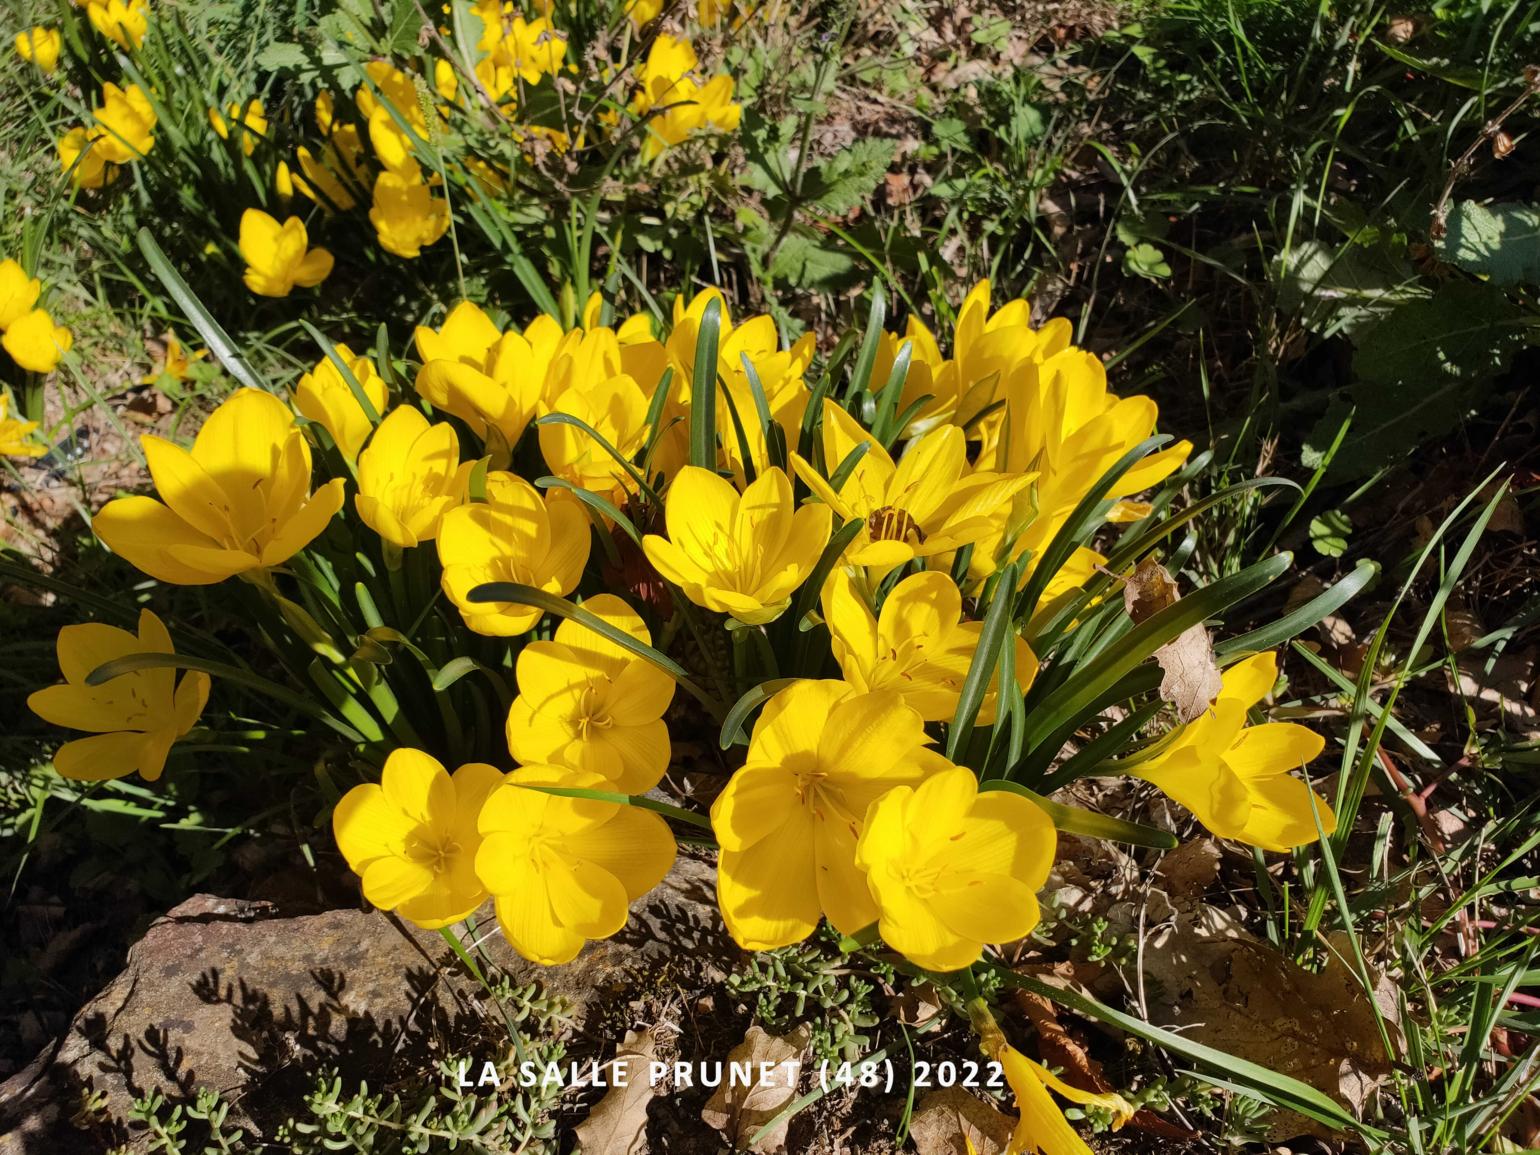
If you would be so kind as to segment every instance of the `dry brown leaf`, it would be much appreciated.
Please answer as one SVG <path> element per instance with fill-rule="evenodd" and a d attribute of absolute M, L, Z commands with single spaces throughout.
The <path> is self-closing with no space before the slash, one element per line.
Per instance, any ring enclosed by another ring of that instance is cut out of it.
<path fill-rule="evenodd" d="M 1194 838 L 1162 856 L 1157 867 L 1157 874 L 1163 879 L 1165 892 L 1173 899 L 1188 900 L 1198 898 L 1218 877 L 1221 854 L 1217 841 L 1211 838 Z"/>
<path fill-rule="evenodd" d="M 750 1027 L 743 1042 L 731 1051 L 726 1062 L 721 1083 L 702 1110 L 703 1120 L 730 1140 L 735 1150 L 746 1149 L 758 1153 L 780 1152 L 785 1149 L 788 1119 L 755 1143 L 750 1141 L 761 1128 L 788 1105 L 796 1095 L 801 1059 L 809 1041 L 810 1029 L 804 1024 L 785 1037 L 771 1035 L 756 1025 Z M 729 1078 L 732 1063 L 753 1065 L 754 1081 L 747 1085 Z M 787 1063 L 799 1066 L 796 1073 L 788 1071 Z M 769 1072 L 765 1080 L 758 1077 L 761 1071 Z M 761 1068 L 759 1064 L 770 1064 L 770 1068 Z"/>
<path fill-rule="evenodd" d="M 1015 1121 L 991 1105 L 959 1087 L 933 1089 L 921 1098 L 911 1119 L 909 1136 L 919 1155 L 968 1155 L 970 1141 L 977 1155 L 998 1155 L 1007 1149 Z"/>
<path fill-rule="evenodd" d="M 1164 673 L 1159 690 L 1161 697 L 1175 707 L 1182 723 L 1191 722 L 1206 712 L 1223 687 L 1208 631 L 1199 622 L 1156 650 L 1155 656 Z M 1176 584 L 1168 571 L 1150 556 L 1139 562 L 1124 588 L 1125 608 L 1136 625 L 1180 600 Z"/>
<path fill-rule="evenodd" d="M 614 1059 L 604 1069 L 610 1088 L 584 1121 L 576 1126 L 574 1133 L 584 1155 L 635 1155 L 646 1150 L 647 1108 L 657 1093 L 650 1075 L 650 1065 L 656 1054 L 656 1042 L 650 1030 L 630 1031 L 618 1048 Z M 618 1085 L 621 1078 L 625 1078 L 625 1086 Z"/>

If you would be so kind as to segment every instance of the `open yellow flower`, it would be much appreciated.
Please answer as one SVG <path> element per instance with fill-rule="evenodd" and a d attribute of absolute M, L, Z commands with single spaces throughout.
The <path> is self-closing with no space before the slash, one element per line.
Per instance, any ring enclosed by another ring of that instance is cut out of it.
<path fill-rule="evenodd" d="M 221 139 L 229 139 L 232 122 L 238 131 L 239 144 L 245 156 L 251 156 L 255 150 L 258 139 L 266 135 L 268 123 L 262 101 L 258 98 L 252 98 L 243 105 L 239 101 L 229 104 L 225 116 L 216 108 L 210 108 L 208 114 L 211 126 Z"/>
<path fill-rule="evenodd" d="M 445 512 L 463 502 L 473 462 L 460 463 L 458 436 L 448 423 L 430 424 L 420 411 L 409 405 L 401 405 L 384 418 L 358 459 L 358 490 L 354 504 L 361 518 L 384 539 L 399 548 L 410 548 L 436 537 Z"/>
<path fill-rule="evenodd" d="M 365 899 L 380 909 L 392 910 L 418 926 L 436 930 L 468 917 L 488 897 L 474 869 L 481 841 L 477 820 L 485 799 L 504 781 L 504 774 L 484 762 L 461 765 L 451 776 L 440 762 L 418 749 L 394 749 L 383 766 L 381 782 L 356 785 L 337 803 L 332 820 L 335 841 L 351 869 L 360 876 Z"/>
<path fill-rule="evenodd" d="M 823 615 L 831 633 L 833 654 L 848 682 L 860 690 L 889 690 L 897 693 L 928 722 L 953 720 L 960 693 L 978 646 L 983 623 L 962 621 L 962 597 L 948 573 L 928 571 L 904 577 L 887 595 L 878 614 L 874 614 L 855 577 L 844 567 L 836 567 L 822 593 Z M 1021 695 L 1025 693 L 1035 676 L 1038 662 L 1025 641 L 1015 637 L 1015 675 Z M 978 713 L 978 723 L 991 724 L 996 714 L 1000 672 L 998 667 Z"/>
<path fill-rule="evenodd" d="M 769 622 L 786 610 L 792 594 L 814 568 L 830 536 L 830 511 L 826 506 L 808 505 L 796 510 L 790 481 L 780 469 L 765 470 L 740 496 L 728 481 L 705 469 L 687 465 L 674 477 L 665 500 L 665 518 L 669 536 L 645 535 L 642 545 L 650 563 L 694 603 L 753 625 Z"/>
<path fill-rule="evenodd" d="M 438 241 L 449 228 L 450 214 L 447 199 L 433 197 L 428 184 L 419 172 L 405 173 L 386 170 L 376 178 L 369 217 L 382 247 L 401 258 L 413 259 L 419 256 L 422 248 Z"/>
<path fill-rule="evenodd" d="M 20 368 L 39 373 L 49 373 L 55 369 L 63 355 L 71 349 L 73 341 L 72 333 L 67 327 L 56 325 L 46 310 L 37 308 L 19 317 L 6 328 L 0 343 Z"/>
<path fill-rule="evenodd" d="M 631 794 L 645 793 L 659 782 L 670 761 L 670 742 L 663 716 L 674 695 L 674 682 L 666 673 L 579 622 L 568 620 L 558 627 L 553 641 L 531 641 L 518 655 L 516 671 L 520 693 L 509 712 L 506 735 L 510 752 L 519 762 L 560 765 L 601 775 L 612 789 Z M 602 593 L 585 600 L 583 609 L 647 645 L 652 638 L 639 616 L 618 596 Z"/>
<path fill-rule="evenodd" d="M 897 786 L 871 804 L 856 851 L 856 864 L 866 872 L 868 887 L 879 911 L 879 928 L 883 941 L 923 968 L 945 972 L 969 967 L 980 958 L 985 945 L 1024 938 L 1040 920 L 1036 893 L 1046 880 L 1055 858 L 1056 835 L 1051 819 L 1030 799 L 1003 791 L 980 792 L 973 770 L 952 767 L 933 775 L 916 787 Z"/>
<path fill-rule="evenodd" d="M 634 460 L 646 443 L 648 402 L 641 389 L 629 375 L 620 374 L 590 383 L 575 382 L 561 392 L 551 409 L 577 417 L 599 433 L 627 460 Z M 637 488 L 634 480 L 610 454 L 586 432 L 570 424 L 542 424 L 537 431 L 541 453 L 553 474 L 618 504 Z"/>
<path fill-rule="evenodd" d="M 148 8 L 146 0 L 92 0 L 87 6 L 87 15 L 93 27 L 103 36 L 125 50 L 136 49 L 141 45 L 148 28 Z"/>
<path fill-rule="evenodd" d="M 478 57 L 474 70 L 477 77 L 494 101 L 511 104 L 511 95 L 520 80 L 526 85 L 537 84 L 543 75 L 555 75 L 560 71 L 567 49 L 567 38 L 549 22 L 547 11 L 532 21 L 519 14 L 509 14 L 500 0 L 477 0 L 475 11 L 481 20 L 481 35 L 477 44 Z"/>
<path fill-rule="evenodd" d="M 542 314 L 523 331 L 502 332 L 476 304 L 464 300 L 452 309 L 439 330 L 417 327 L 414 340 L 423 365 L 416 378 L 416 390 L 435 407 L 462 419 L 482 441 L 500 440 L 503 449 L 514 445 L 537 412 L 552 356 L 563 335 L 554 320 Z"/>
<path fill-rule="evenodd" d="M 32 439 L 32 434 L 39 428 L 39 422 L 17 419 L 11 416 L 11 398 L 8 392 L 0 390 L 0 456 L 40 457 L 49 451 L 46 446 Z"/>
<path fill-rule="evenodd" d="M 294 402 L 301 415 L 325 428 L 347 461 L 355 461 L 375 426 L 340 371 L 330 358 L 323 356 L 312 369 L 301 377 L 294 390 Z M 386 411 L 387 389 L 371 358 L 354 353 L 345 343 L 334 347 L 338 357 L 347 365 L 377 415 Z"/>
<path fill-rule="evenodd" d="M 140 384 L 154 384 L 164 376 L 178 382 L 186 381 L 190 376 L 193 363 L 203 359 L 209 354 L 206 348 L 190 354 L 181 344 L 174 334 L 167 334 L 159 368 L 141 377 Z"/>
<path fill-rule="evenodd" d="M 17 53 L 24 60 L 32 63 L 45 74 L 52 74 L 56 69 L 62 43 L 60 31 L 54 27 L 35 26 L 28 30 L 17 34 L 14 41 Z"/>
<path fill-rule="evenodd" d="M 148 154 L 154 146 L 153 131 L 157 123 L 157 115 L 147 94 L 137 84 L 122 88 L 111 82 L 103 85 L 101 105 L 93 110 L 95 125 L 89 133 L 94 140 L 93 149 L 106 163 L 120 165 L 135 161 Z"/>
<path fill-rule="evenodd" d="M 142 495 L 111 500 L 95 517 L 92 529 L 110 549 L 150 576 L 175 584 L 212 584 L 237 574 L 282 564 L 317 537 L 342 505 L 344 481 L 335 479 L 310 494 L 311 453 L 291 410 L 274 395 L 242 388 L 219 406 L 204 423 L 189 452 L 152 435 L 140 439 L 160 501 Z"/>
<path fill-rule="evenodd" d="M 841 933 L 854 934 L 877 920 L 879 911 L 856 859 L 856 847 L 869 806 L 891 788 L 916 785 L 952 764 L 930 748 L 922 718 L 897 695 L 886 691 L 859 693 L 844 682 L 803 680 L 785 688 L 767 702 L 753 730 L 745 765 L 734 774 L 711 808 L 712 825 L 719 843 L 718 900 L 728 929 L 740 945 L 751 950 L 773 949 L 806 939 L 824 914 Z"/>
<path fill-rule="evenodd" d="M 825 400 L 822 441 L 827 468 L 833 473 L 863 443 L 868 446 L 838 490 L 807 461 L 793 452 L 791 459 L 796 472 L 842 520 L 859 519 L 864 524 L 844 556 L 848 564 L 873 567 L 879 575 L 914 559 L 946 554 L 1000 532 L 1011 499 L 1031 481 L 1031 474 L 1003 475 L 985 471 L 970 471 L 966 455 L 966 435 L 958 426 L 942 425 L 910 443 L 898 463 L 838 404 Z"/>
<path fill-rule="evenodd" d="M 487 502 L 463 504 L 445 513 L 437 538 L 443 590 L 460 611 L 466 626 L 476 633 L 492 636 L 517 636 L 531 630 L 543 615 L 541 610 L 515 603 L 472 603 L 467 595 L 477 586 L 492 582 L 517 582 L 563 596 L 573 592 L 587 562 L 592 540 L 588 518 L 578 500 L 565 491 L 553 489 L 543 497 L 531 484 L 508 472 L 489 472 L 486 481 Z"/>
<path fill-rule="evenodd" d="M 1188 809 L 1214 834 L 1268 850 L 1281 851 L 1318 841 L 1319 829 L 1329 835 L 1336 829 L 1336 819 L 1327 802 L 1292 774 L 1321 753 L 1325 742 L 1315 731 L 1291 722 L 1246 726 L 1247 712 L 1271 690 L 1278 676 L 1275 654 L 1266 651 L 1237 664 L 1224 672 L 1220 693 L 1210 710 L 1183 729 L 1172 742 L 1149 760 L 1131 765 L 1130 772 L 1154 785 Z"/>
<path fill-rule="evenodd" d="M 727 132 L 735 131 L 741 119 L 742 107 L 732 101 L 734 86 L 733 79 L 723 73 L 701 85 L 695 75 L 699 60 L 690 42 L 664 33 L 655 39 L 639 74 L 639 88 L 630 105 L 631 112 L 638 117 L 651 115 L 646 123 L 647 134 L 640 153 L 644 161 L 654 159 L 667 148 L 679 144 L 696 132 L 708 126 Z"/>
<path fill-rule="evenodd" d="M 295 286 L 312 287 L 321 283 L 333 269 L 333 256 L 324 248 L 309 248 L 308 234 L 304 222 L 292 215 L 281 226 L 275 218 L 258 209 L 247 209 L 242 216 L 239 237 L 239 250 L 248 267 L 243 275 L 246 285 L 255 294 L 271 297 L 286 297 Z"/>
<path fill-rule="evenodd" d="M 664 820 L 653 812 L 623 804 L 546 793 L 537 787 L 608 790 L 614 785 L 598 775 L 552 766 L 527 766 L 515 771 L 485 801 L 479 820 L 482 843 L 476 858 L 476 872 L 495 900 L 498 921 L 507 940 L 521 956 L 544 965 L 557 965 L 574 959 L 586 940 L 610 937 L 625 926 L 629 905 L 659 883 L 673 864 L 677 848 Z"/>
<path fill-rule="evenodd" d="M 140 614 L 137 634 L 102 623 L 71 625 L 59 630 L 56 653 L 65 682 L 30 694 L 27 707 L 53 725 L 90 732 L 92 736 L 67 742 L 54 754 L 54 767 L 64 777 L 93 781 L 123 777 L 137 770 L 146 781 L 159 779 L 172 744 L 191 730 L 206 704 L 210 688 L 209 675 L 196 671 L 186 673 L 178 682 L 173 668 L 145 669 L 122 674 L 98 686 L 87 686 L 86 677 L 105 662 L 142 652 L 171 654 L 175 652 L 167 629 L 154 613 L 145 608 Z"/>
<path fill-rule="evenodd" d="M 14 258 L 6 258 L 0 265 L 0 331 L 4 330 L 21 317 L 33 310 L 41 293 L 40 279 L 28 277 L 21 265 Z"/>

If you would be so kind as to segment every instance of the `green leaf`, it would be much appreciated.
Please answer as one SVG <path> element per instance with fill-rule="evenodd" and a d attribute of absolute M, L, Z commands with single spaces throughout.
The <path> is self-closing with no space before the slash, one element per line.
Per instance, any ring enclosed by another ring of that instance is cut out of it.
<path fill-rule="evenodd" d="M 1361 592 L 1379 572 L 1379 566 L 1366 559 L 1359 562 L 1354 571 L 1276 621 L 1247 633 L 1216 644 L 1216 654 L 1221 658 L 1233 653 L 1258 652 L 1274 648 L 1321 622 Z"/>
<path fill-rule="evenodd" d="M 850 146 L 816 165 L 802 191 L 816 209 L 831 216 L 842 216 L 867 203 L 878 185 L 884 179 L 893 159 L 896 141 L 881 137 L 866 137 L 854 141 Z"/>
<path fill-rule="evenodd" d="M 1014 642 L 1013 616 L 1014 594 L 1020 574 L 1020 563 L 1012 562 L 999 571 L 993 595 L 984 618 L 974 654 L 962 686 L 954 716 L 948 729 L 946 757 L 954 763 L 965 749 L 1003 649 Z M 1012 692 L 1002 686 L 1002 694 Z"/>
<path fill-rule="evenodd" d="M 717 387 L 718 350 L 721 321 L 721 299 L 714 296 L 706 305 L 697 331 L 695 357 L 691 387 L 690 436 L 690 464 L 709 470 L 715 470 L 717 461 L 715 410 Z"/>
<path fill-rule="evenodd" d="M 1472 201 L 1459 201 L 1454 204 L 1445 221 L 1446 231 L 1437 245 L 1441 258 L 1468 272 L 1488 278 L 1497 285 L 1540 284 L 1540 209 L 1527 204 L 1506 203 L 1488 207 Z"/>
<path fill-rule="evenodd" d="M 1352 523 L 1348 515 L 1339 509 L 1331 509 L 1312 519 L 1308 528 L 1310 542 L 1316 551 L 1326 557 L 1341 557 L 1347 550 L 1347 539 L 1352 531 Z"/>
<path fill-rule="evenodd" d="M 1125 250 L 1123 267 L 1132 274 L 1154 280 L 1164 279 L 1171 276 L 1172 270 L 1162 250 L 1155 246 L 1146 242 L 1141 242 Z"/>
<path fill-rule="evenodd" d="M 153 271 L 200 335 L 214 356 L 242 386 L 267 392 L 266 388 L 233 341 L 203 305 L 171 263 L 147 227 L 141 227 L 136 235 L 137 244 Z"/>
<path fill-rule="evenodd" d="M 721 727 L 719 738 L 720 748 L 724 750 L 741 741 L 747 741 L 747 735 L 743 733 L 743 723 L 751 712 L 775 694 L 799 680 L 794 678 L 780 678 L 768 680 L 757 685 L 742 695 L 729 711 Z"/>

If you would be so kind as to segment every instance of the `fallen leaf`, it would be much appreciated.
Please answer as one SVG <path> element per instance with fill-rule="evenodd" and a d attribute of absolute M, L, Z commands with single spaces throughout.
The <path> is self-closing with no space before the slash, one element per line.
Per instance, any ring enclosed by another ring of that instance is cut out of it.
<path fill-rule="evenodd" d="M 991 1105 L 960 1087 L 935 1088 L 920 1099 L 910 1121 L 909 1137 L 919 1155 L 968 1155 L 970 1148 L 979 1155 L 998 1155 L 1006 1149 L 1016 1122 Z"/>
<path fill-rule="evenodd" d="M 1157 874 L 1163 879 L 1166 892 L 1171 898 L 1186 900 L 1197 898 L 1217 879 L 1221 854 L 1217 841 L 1211 838 L 1195 838 L 1164 854 L 1158 863 Z"/>
<path fill-rule="evenodd" d="M 1156 650 L 1155 656 L 1163 672 L 1159 695 L 1174 706 L 1182 723 L 1191 722 L 1206 712 L 1222 688 L 1222 678 L 1215 659 L 1210 636 L 1202 624 L 1198 623 L 1186 629 L 1174 639 Z M 1136 625 L 1178 601 L 1180 597 L 1175 581 L 1167 570 L 1150 556 L 1140 561 L 1124 586 L 1125 608 Z"/>
<path fill-rule="evenodd" d="M 649 1074 L 650 1064 L 656 1053 L 656 1042 L 650 1030 L 629 1032 L 618 1048 L 615 1057 L 604 1069 L 610 1088 L 594 1107 L 586 1119 L 575 1127 L 575 1136 L 584 1155 L 637 1155 L 646 1149 L 647 1108 L 657 1093 Z M 626 1085 L 618 1085 L 623 1077 Z"/>
<path fill-rule="evenodd" d="M 760 1129 L 784 1109 L 795 1097 L 799 1080 L 801 1059 L 810 1038 L 809 1028 L 804 1024 L 785 1037 L 773 1036 L 756 1025 L 750 1027 L 743 1041 L 728 1054 L 721 1083 L 702 1110 L 703 1120 L 730 1140 L 735 1150 L 746 1149 L 758 1153 L 780 1152 L 785 1149 L 788 1120 L 784 1121 L 760 1139 L 751 1142 Z M 731 1064 L 752 1064 L 752 1082 L 730 1079 Z M 761 1072 L 767 1073 L 769 1077 L 760 1079 Z"/>

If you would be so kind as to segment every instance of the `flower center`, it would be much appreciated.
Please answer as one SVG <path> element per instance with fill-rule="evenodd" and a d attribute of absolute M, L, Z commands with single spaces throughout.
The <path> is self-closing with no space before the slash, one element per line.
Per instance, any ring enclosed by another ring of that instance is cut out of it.
<path fill-rule="evenodd" d="M 913 545 L 923 544 L 924 534 L 915 518 L 906 510 L 893 506 L 883 506 L 867 516 L 868 533 L 872 539 L 904 542 Z"/>
<path fill-rule="evenodd" d="M 573 719 L 573 723 L 580 739 L 587 740 L 597 731 L 607 730 L 615 724 L 609 713 L 605 694 L 599 686 L 591 683 L 582 692 L 577 712 Z"/>
<path fill-rule="evenodd" d="M 460 844 L 450 833 L 426 827 L 420 827 L 407 837 L 406 853 L 409 858 L 427 867 L 436 874 L 447 871 L 453 859 L 461 850 Z"/>

